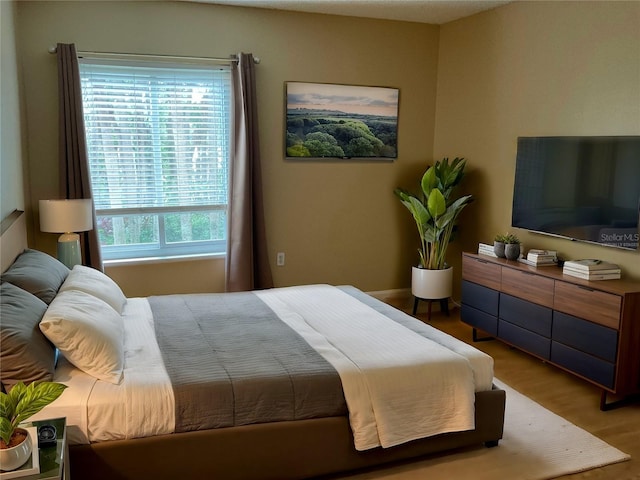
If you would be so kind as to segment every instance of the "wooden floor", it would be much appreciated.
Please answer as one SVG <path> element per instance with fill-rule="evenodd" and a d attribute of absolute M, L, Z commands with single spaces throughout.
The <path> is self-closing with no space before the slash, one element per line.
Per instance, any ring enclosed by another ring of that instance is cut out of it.
<path fill-rule="evenodd" d="M 494 372 L 496 377 L 551 411 L 563 417 L 631 456 L 631 460 L 577 474 L 559 477 L 563 479 L 615 480 L 640 479 L 640 401 L 606 412 L 600 411 L 599 406 L 601 390 L 587 382 L 579 379 L 516 349 L 511 348 L 498 341 L 471 342 L 472 329 L 459 320 L 459 309 L 454 309 L 448 317 L 438 311 L 438 305 L 434 304 L 431 320 L 431 325 L 477 347 L 494 358 Z M 426 314 L 418 313 L 418 318 L 426 322 Z"/>

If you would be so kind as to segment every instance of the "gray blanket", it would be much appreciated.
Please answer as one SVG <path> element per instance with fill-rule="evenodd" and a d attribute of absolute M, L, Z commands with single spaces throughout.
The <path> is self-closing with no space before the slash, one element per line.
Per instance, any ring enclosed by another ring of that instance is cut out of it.
<path fill-rule="evenodd" d="M 172 295 L 149 297 L 154 319 L 157 340 L 174 390 L 176 409 L 176 432 L 259 423 L 341 415 L 346 415 L 347 411 L 339 376 L 332 366 L 294 331 L 279 319 L 257 296 L 250 292 L 243 293 Z"/>

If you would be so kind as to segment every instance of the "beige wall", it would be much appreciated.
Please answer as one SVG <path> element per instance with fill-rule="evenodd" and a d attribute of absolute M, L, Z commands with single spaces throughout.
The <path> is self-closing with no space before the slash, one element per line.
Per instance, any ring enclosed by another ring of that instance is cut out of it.
<path fill-rule="evenodd" d="M 462 248 L 473 251 L 479 242 L 491 243 L 495 234 L 510 230 L 511 208 L 517 137 L 551 135 L 640 135 L 640 2 L 539 2 L 518 2 L 441 27 L 436 116 L 435 157 L 454 151 L 469 157 L 469 173 L 465 184 L 478 200 L 464 212 Z M 640 279 L 640 253 L 574 242 L 512 229 L 520 237 L 526 248 L 556 249 L 565 258 L 602 258 L 621 264 L 625 278 Z"/>
<path fill-rule="evenodd" d="M 0 1 L 0 45 L 1 49 L 0 62 L 0 179 L 0 218 L 4 218 L 15 209 L 24 210 L 23 161 L 23 155 L 19 83 L 19 69 L 16 52 L 15 31 L 15 4 L 12 2 Z"/>
<path fill-rule="evenodd" d="M 470 165 L 462 190 L 476 195 L 476 201 L 462 215 L 461 233 L 448 258 L 458 268 L 460 250 L 476 250 L 478 242 L 491 242 L 496 233 L 509 230 L 516 140 L 519 135 L 557 135 L 640 134 L 640 2 L 525 2 L 521 1 L 440 27 L 426 25 L 210 5 L 166 2 L 20 2 L 17 7 L 18 50 L 23 63 L 23 93 L 28 123 L 29 164 L 33 175 L 28 176 L 27 213 L 38 199 L 56 197 L 57 120 L 55 59 L 46 49 L 58 42 L 75 42 L 80 50 L 219 56 L 240 51 L 251 52 L 263 59 L 257 71 L 269 249 L 276 285 L 318 282 L 351 283 L 367 291 L 409 287 L 409 268 L 415 261 L 416 237 L 411 219 L 391 193 L 396 185 L 411 187 L 428 161 L 445 156 L 467 156 Z M 283 83 L 288 80 L 393 86 L 401 88 L 399 159 L 393 163 L 291 163 L 283 161 Z M 111 268 L 107 271 L 131 296 L 184 291 L 219 291 L 223 283 L 224 259 Z M 640 279 L 640 254 L 583 244 L 517 231 L 527 247 L 552 248 L 569 258 L 600 257 L 622 264 L 626 277 Z M 54 252 L 56 236 L 37 233 L 32 246 Z M 15 170 L 20 152 L 7 155 L 3 127 L 2 169 L 8 156 Z M 286 267 L 275 267 L 275 253 L 286 252 Z M 3 18 L 3 83 L 5 79 L 4 44 L 7 35 Z M 31 221 L 37 226 L 37 211 Z M 3 123 L 5 116 L 3 85 Z"/>
<path fill-rule="evenodd" d="M 416 261 L 416 240 L 410 216 L 392 194 L 394 186 L 409 186 L 432 159 L 439 27 L 429 25 L 178 2 L 19 2 L 17 30 L 24 69 L 30 167 L 39 174 L 30 176 L 31 203 L 58 196 L 56 157 L 57 139 L 56 60 L 46 49 L 59 42 L 76 44 L 79 50 L 210 56 L 223 56 L 240 51 L 251 52 L 263 61 L 257 68 L 261 147 L 264 177 L 268 249 L 277 286 L 320 282 L 353 284 L 364 290 L 383 290 L 406 287 L 410 284 L 410 266 Z M 400 87 L 399 159 L 389 163 L 307 163 L 285 162 L 283 158 L 284 81 L 305 81 Z M 175 288 L 190 291 L 210 291 L 221 286 L 224 261 L 217 260 L 201 263 L 191 262 L 108 268 L 107 273 L 117 279 L 129 296 L 165 293 Z M 37 232 L 34 247 L 54 252 L 55 236 Z M 275 267 L 276 251 L 286 253 L 286 266 Z"/>

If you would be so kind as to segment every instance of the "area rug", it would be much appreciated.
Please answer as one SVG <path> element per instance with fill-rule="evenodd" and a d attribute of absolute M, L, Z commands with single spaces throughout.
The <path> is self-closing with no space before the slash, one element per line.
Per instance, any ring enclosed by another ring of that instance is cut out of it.
<path fill-rule="evenodd" d="M 506 391 L 506 403 L 504 435 L 498 447 L 469 449 L 428 459 L 339 478 L 353 480 L 378 479 L 390 480 L 414 480 L 418 479 L 441 480 L 459 479 L 488 480 L 502 479 L 517 480 L 545 480 L 628 460 L 630 456 L 550 411 L 496 379 L 495 384 Z"/>

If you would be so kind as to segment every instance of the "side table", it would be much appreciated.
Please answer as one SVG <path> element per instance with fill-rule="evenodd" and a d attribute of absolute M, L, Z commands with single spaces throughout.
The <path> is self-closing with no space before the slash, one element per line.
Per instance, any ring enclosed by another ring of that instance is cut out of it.
<path fill-rule="evenodd" d="M 57 437 L 56 445 L 52 446 L 39 448 L 39 455 L 40 473 L 21 477 L 17 480 L 37 480 L 70 480 L 68 445 L 66 429 L 66 418 L 57 418 L 30 422 L 26 422 L 27 426 L 53 425 L 56 429 Z M 35 444 L 33 448 L 38 448 Z"/>

